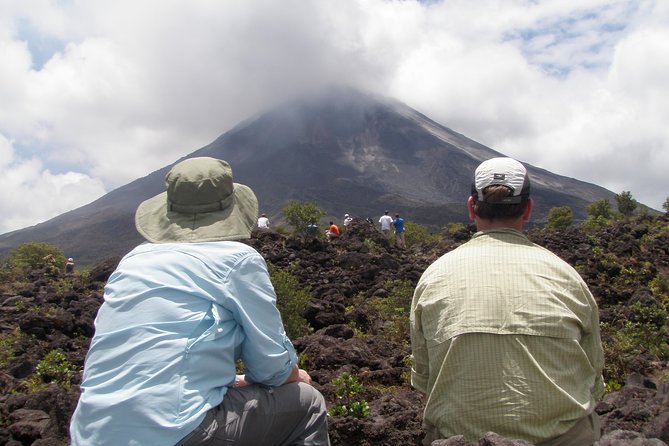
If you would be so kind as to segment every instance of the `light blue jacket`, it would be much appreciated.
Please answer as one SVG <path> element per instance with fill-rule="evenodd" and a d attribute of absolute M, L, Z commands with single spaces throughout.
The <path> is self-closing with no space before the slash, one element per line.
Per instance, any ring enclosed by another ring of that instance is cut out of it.
<path fill-rule="evenodd" d="M 297 361 L 294 349 L 284 330 L 265 262 L 253 248 L 238 242 L 223 241 L 202 243 L 142 244 L 124 257 L 106 285 L 104 300 L 95 321 L 96 330 L 86 359 L 80 399 L 70 425 L 72 445 L 174 445 L 198 426 L 208 410 L 222 402 L 228 388 L 235 382 L 235 360 L 242 359 L 245 365 L 247 381 L 278 387 L 287 379 Z"/>

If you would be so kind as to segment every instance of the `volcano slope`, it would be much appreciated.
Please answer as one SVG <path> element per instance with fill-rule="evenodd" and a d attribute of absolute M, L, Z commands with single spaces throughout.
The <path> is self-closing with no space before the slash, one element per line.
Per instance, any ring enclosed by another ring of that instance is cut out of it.
<path fill-rule="evenodd" d="M 347 232 L 330 244 L 320 239 L 285 236 L 275 232 L 257 232 L 247 242 L 259 251 L 270 266 L 284 321 L 299 353 L 301 366 L 310 371 L 315 386 L 324 394 L 330 411 L 330 433 L 333 446 L 420 445 L 423 396 L 410 387 L 408 310 L 413 289 L 423 270 L 435 259 L 471 238 L 473 227 L 460 227 L 436 236 L 409 236 L 407 250 L 398 250 L 371 224 L 356 218 Z M 669 442 L 669 356 L 666 307 L 669 300 L 669 219 L 662 217 L 642 217 L 614 222 L 597 229 L 570 228 L 565 230 L 532 229 L 528 234 L 532 240 L 556 253 L 575 267 L 585 279 L 599 304 L 606 358 L 605 379 L 609 391 L 597 408 L 602 418 L 604 435 L 600 446 L 617 444 L 660 445 Z M 120 259 L 103 257 L 94 268 L 69 274 L 47 267 L 18 272 L 5 269 L 0 287 L 0 445 L 56 446 L 68 444 L 68 423 L 77 401 L 82 367 L 89 342 L 94 331 L 93 320 L 102 301 L 104 284 Z M 468 443 L 459 437 L 439 441 L 441 445 L 524 445 L 528 444 L 488 434 L 477 443 Z"/>

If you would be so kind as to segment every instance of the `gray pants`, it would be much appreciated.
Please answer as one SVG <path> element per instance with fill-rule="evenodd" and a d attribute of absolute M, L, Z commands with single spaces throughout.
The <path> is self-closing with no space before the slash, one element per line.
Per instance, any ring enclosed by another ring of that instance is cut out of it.
<path fill-rule="evenodd" d="M 176 446 L 210 446 L 229 445 L 246 446 L 278 446 L 299 445 L 326 446 L 330 445 L 327 429 L 327 416 L 324 398 L 317 390 L 308 384 L 295 382 L 271 389 L 258 385 L 251 385 L 228 390 L 222 403 L 208 412 L 203 421 L 195 430 L 179 442 Z"/>

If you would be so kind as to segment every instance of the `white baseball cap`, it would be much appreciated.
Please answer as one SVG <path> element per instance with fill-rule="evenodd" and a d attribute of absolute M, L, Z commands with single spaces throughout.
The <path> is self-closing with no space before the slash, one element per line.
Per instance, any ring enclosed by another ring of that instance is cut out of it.
<path fill-rule="evenodd" d="M 511 195 L 495 203 L 504 204 L 511 204 L 520 203 L 523 196 L 528 196 L 530 191 L 530 183 L 526 168 L 521 163 L 514 159 L 507 157 L 497 157 L 485 161 L 478 166 L 475 172 L 474 183 L 472 186 L 472 195 L 475 195 L 479 201 L 484 202 L 483 191 L 486 187 L 499 185 L 504 186 L 510 189 Z"/>

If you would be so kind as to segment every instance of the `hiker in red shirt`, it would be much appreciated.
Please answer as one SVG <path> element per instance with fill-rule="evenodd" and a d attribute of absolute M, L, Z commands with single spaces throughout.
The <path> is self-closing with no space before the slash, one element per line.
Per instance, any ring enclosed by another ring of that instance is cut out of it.
<path fill-rule="evenodd" d="M 334 238 L 338 238 L 339 236 L 339 230 L 336 224 L 335 225 L 333 221 L 330 221 L 329 225 L 330 225 L 328 230 L 326 233 L 326 239 L 329 241 Z"/>

